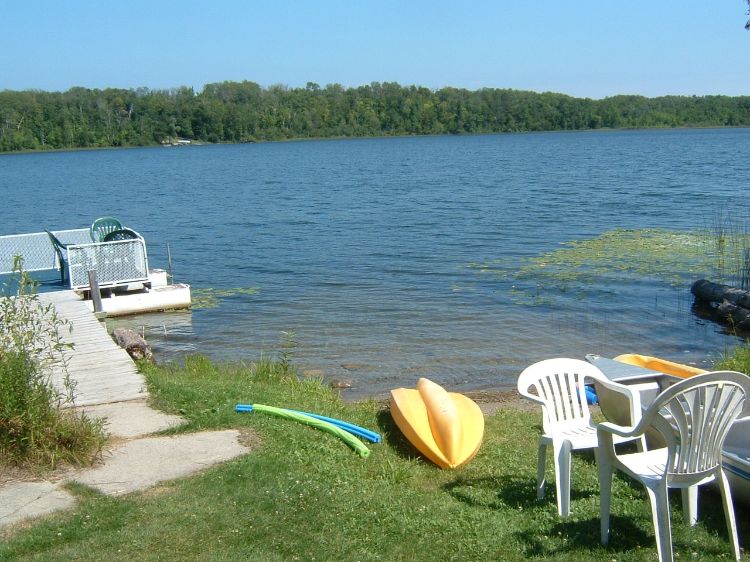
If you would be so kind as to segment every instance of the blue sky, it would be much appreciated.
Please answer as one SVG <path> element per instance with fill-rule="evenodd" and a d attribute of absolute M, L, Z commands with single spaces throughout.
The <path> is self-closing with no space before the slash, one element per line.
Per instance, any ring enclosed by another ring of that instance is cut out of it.
<path fill-rule="evenodd" d="M 316 1 L 162 0 L 89 1 L 79 0 L 0 0 L 0 90 L 37 89 L 59 91 L 74 87 L 167 88 L 192 85 L 198 92 L 206 83 L 248 80 L 264 85 L 304 86 L 308 81 L 356 86 L 376 81 L 392 81 L 435 88 L 450 86 L 473 89 L 491 87 L 560 92 L 582 97 L 600 98 L 621 93 L 651 96 L 670 94 L 697 95 L 715 94 L 750 95 L 750 32 L 744 30 L 747 7 L 746 0 L 511 0 L 450 2 L 439 0 L 320 0 Z"/>

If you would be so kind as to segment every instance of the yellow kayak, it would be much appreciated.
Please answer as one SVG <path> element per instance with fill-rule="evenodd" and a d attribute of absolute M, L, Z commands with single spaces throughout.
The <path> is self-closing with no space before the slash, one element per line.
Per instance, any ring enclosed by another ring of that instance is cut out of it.
<path fill-rule="evenodd" d="M 395 422 L 404 435 L 423 455 L 442 468 L 455 468 L 468 462 L 477 454 L 482 441 L 484 426 L 484 417 L 478 405 L 464 395 L 445 391 L 442 387 L 425 378 L 420 378 L 415 389 L 399 388 L 391 391 L 391 399 L 390 411 Z"/>
<path fill-rule="evenodd" d="M 623 354 L 614 358 L 614 360 L 671 375 L 683 378 L 688 378 L 695 375 L 706 373 L 707 371 L 694 367 L 654 357 L 634 354 Z"/>

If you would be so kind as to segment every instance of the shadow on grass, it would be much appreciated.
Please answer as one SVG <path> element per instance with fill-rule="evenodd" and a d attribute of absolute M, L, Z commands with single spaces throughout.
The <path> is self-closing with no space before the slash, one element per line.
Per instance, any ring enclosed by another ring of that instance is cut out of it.
<path fill-rule="evenodd" d="M 546 497 L 537 501 L 535 478 L 504 476 L 476 478 L 458 478 L 444 485 L 444 490 L 457 500 L 470 506 L 496 510 L 530 510 L 539 508 L 552 509 L 556 510 L 556 496 L 554 485 L 550 488 L 548 484 Z M 571 492 L 571 502 L 592 497 L 597 493 L 587 490 L 573 490 Z"/>
<path fill-rule="evenodd" d="M 554 558 L 564 553 L 585 550 L 592 552 L 596 549 L 603 548 L 600 543 L 600 522 L 599 517 L 583 519 L 557 519 L 555 523 L 549 526 L 536 527 L 521 530 L 515 533 L 516 538 L 525 546 L 524 552 L 526 556 L 535 556 L 547 558 Z M 628 518 L 613 517 L 611 519 L 611 526 L 617 528 L 617 533 L 612 535 L 610 542 L 610 550 L 617 552 L 632 550 L 653 548 L 655 553 L 655 544 L 653 535 L 646 533 Z"/>
<path fill-rule="evenodd" d="M 698 520 L 710 531 L 727 540 L 729 540 L 728 536 L 726 518 L 725 520 L 721 495 L 718 491 L 704 486 L 699 493 Z M 744 544 L 746 549 L 750 547 L 750 512 L 744 504 L 738 502 L 737 494 L 733 494 L 733 499 L 737 531 L 741 546 Z"/>
<path fill-rule="evenodd" d="M 382 409 L 377 414 L 377 424 L 385 440 L 400 457 L 407 460 L 417 457 L 424 458 L 422 454 L 408 441 L 396 424 L 388 409 Z"/>
<path fill-rule="evenodd" d="M 672 537 L 675 552 L 690 553 L 695 556 L 724 558 L 730 551 L 730 544 L 720 496 L 717 492 L 705 488 L 700 492 L 699 523 L 703 531 L 689 526 L 684 522 L 679 490 L 670 494 Z M 543 524 L 514 533 L 526 546 L 525 555 L 550 558 L 583 548 L 591 549 L 600 547 L 600 517 L 576 520 L 575 515 L 568 519 L 555 518 L 555 523 L 548 528 Z M 651 551 L 656 555 L 656 541 L 648 502 L 645 495 L 633 500 L 614 498 L 610 518 L 610 539 L 608 548 L 613 554 L 626 552 Z M 645 512 L 636 517 L 618 514 L 618 506 L 622 511 L 624 501 L 642 502 Z M 749 516 L 743 506 L 735 506 L 738 535 L 742 544 L 743 528 L 748 529 Z M 524 494 L 523 487 L 518 487 L 514 491 L 512 486 L 498 493 L 499 499 L 516 501 L 519 493 Z M 571 491 L 571 498 L 597 495 L 596 493 L 582 494 Z M 643 489 L 636 482 L 625 479 L 633 489 Z M 717 536 L 719 541 L 706 541 L 705 534 Z M 644 526 L 644 514 L 647 522 Z"/>
<path fill-rule="evenodd" d="M 536 500 L 535 479 L 523 477 L 499 476 L 479 478 L 458 478 L 444 485 L 446 492 L 459 501 L 473 507 L 490 510 L 496 513 L 492 516 L 512 518 L 517 529 L 513 533 L 524 546 L 524 556 L 554 558 L 568 552 L 593 551 L 600 546 L 600 525 L 598 517 L 577 518 L 575 512 L 571 518 L 563 519 L 557 516 L 556 496 L 553 488 L 543 500 Z M 611 521 L 618 551 L 640 548 L 654 547 L 654 538 L 628 518 L 613 515 Z M 571 491 L 571 502 L 584 500 L 597 495 L 597 491 L 575 490 Z"/>
<path fill-rule="evenodd" d="M 730 541 L 720 492 L 709 486 L 701 486 L 699 492 L 698 517 L 698 525 L 703 526 L 708 533 L 717 535 L 723 540 Z M 676 489 L 670 489 L 669 497 L 670 501 L 670 517 L 673 534 L 676 528 L 690 529 L 685 521 L 680 490 Z M 737 502 L 736 494 L 733 499 L 737 531 L 741 547 L 743 543 L 743 537 L 748 536 L 744 543 L 750 540 L 748 533 L 750 529 L 750 512 L 745 504 Z M 625 483 L 637 498 L 631 501 L 641 502 L 651 521 L 651 513 L 644 487 L 639 482 L 620 473 L 616 473 L 615 478 Z M 614 532 L 618 510 L 623 510 L 623 502 L 628 500 L 615 496 L 612 498 L 610 530 Z"/>

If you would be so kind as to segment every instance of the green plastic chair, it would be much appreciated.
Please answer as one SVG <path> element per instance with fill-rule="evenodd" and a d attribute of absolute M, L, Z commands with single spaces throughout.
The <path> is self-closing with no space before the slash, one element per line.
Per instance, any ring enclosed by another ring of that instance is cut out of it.
<path fill-rule="evenodd" d="M 121 228 L 108 233 L 105 235 L 102 241 L 107 242 L 138 239 L 142 237 L 139 234 L 131 229 L 127 228 Z"/>
<path fill-rule="evenodd" d="M 107 234 L 108 234 L 117 230 L 121 230 L 123 227 L 119 220 L 110 216 L 106 216 L 95 219 L 90 228 L 90 235 L 93 242 L 98 243 L 103 242 Z"/>
<path fill-rule="evenodd" d="M 61 284 L 65 282 L 66 275 L 69 269 L 67 259 L 67 249 L 68 245 L 61 242 L 53 233 L 48 230 L 44 230 L 48 235 L 56 253 L 60 266 Z"/>

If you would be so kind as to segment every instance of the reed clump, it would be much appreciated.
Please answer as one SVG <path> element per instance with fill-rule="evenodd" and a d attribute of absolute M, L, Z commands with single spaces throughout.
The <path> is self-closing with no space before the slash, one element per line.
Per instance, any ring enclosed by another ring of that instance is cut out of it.
<path fill-rule="evenodd" d="M 730 351 L 725 351 L 715 365 L 715 369 L 720 370 L 730 370 L 750 374 L 750 342 L 746 342 L 745 344 L 734 348 Z"/>
<path fill-rule="evenodd" d="M 721 211 L 715 218 L 712 226 L 709 231 L 711 254 L 715 262 L 717 281 L 745 290 L 750 290 L 750 231 L 746 225 L 747 220 L 741 220 L 736 216 Z"/>
<path fill-rule="evenodd" d="M 75 408 L 74 399 L 75 384 L 67 371 L 67 353 L 72 347 L 62 339 L 62 331 L 69 327 L 65 320 L 59 317 L 53 305 L 41 302 L 36 291 L 36 285 L 23 270 L 22 258 L 16 257 L 13 279 L 3 287 L 0 297 L 0 406 L 0 462 L 34 469 L 54 469 L 60 462 L 87 464 L 93 461 L 101 450 L 106 438 L 101 420 L 91 418 Z M 51 381 L 52 369 L 56 366 L 63 371 L 62 388 L 55 387 Z"/>

